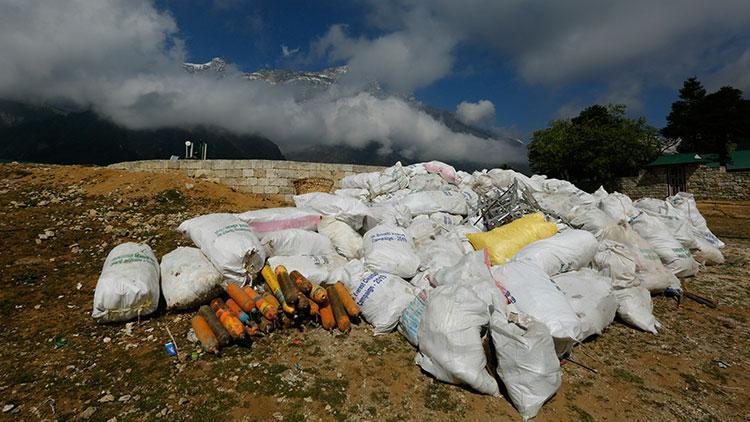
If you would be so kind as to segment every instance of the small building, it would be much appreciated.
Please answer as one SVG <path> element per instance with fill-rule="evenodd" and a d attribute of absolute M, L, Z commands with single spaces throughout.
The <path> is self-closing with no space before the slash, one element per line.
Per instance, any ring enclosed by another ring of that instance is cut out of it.
<path fill-rule="evenodd" d="M 621 178 L 619 182 L 618 190 L 634 198 L 648 197 L 663 198 L 681 191 L 693 193 L 698 200 L 707 200 L 746 201 L 750 200 L 750 150 L 740 150 L 732 153 L 728 162 L 725 166 L 721 166 L 718 160 L 718 154 L 681 153 L 661 155 L 639 172 L 638 176 Z"/>

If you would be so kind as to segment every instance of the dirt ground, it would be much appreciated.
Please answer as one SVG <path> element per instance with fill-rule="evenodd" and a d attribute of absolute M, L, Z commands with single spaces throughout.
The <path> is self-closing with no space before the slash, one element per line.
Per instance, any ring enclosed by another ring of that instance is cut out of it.
<path fill-rule="evenodd" d="M 149 242 L 158 257 L 178 246 L 190 244 L 173 231 L 182 220 L 205 212 L 238 211 L 279 205 L 261 197 L 234 192 L 227 187 L 167 174 L 130 173 L 93 167 L 0 165 L 0 230 L 3 240 L 0 252 L 0 321 L 0 419 L 17 420 L 111 420 L 218 420 L 472 420 L 520 419 L 507 398 L 483 396 L 460 387 L 437 382 L 414 364 L 415 350 L 397 333 L 374 337 L 366 323 L 359 323 L 349 335 L 333 334 L 314 327 L 275 333 L 249 345 L 228 347 L 221 356 L 203 355 L 182 362 L 167 356 L 163 345 L 169 341 L 168 326 L 182 352 L 195 350 L 186 338 L 192 312 L 168 313 L 163 310 L 134 324 L 96 325 L 90 317 L 94 289 L 103 260 L 114 245 L 127 241 Z M 603 335 L 575 349 L 572 359 L 596 369 L 595 373 L 569 362 L 563 365 L 563 385 L 555 397 L 543 407 L 537 420 L 747 420 L 750 397 L 750 239 L 725 238 L 726 264 L 707 268 L 685 283 L 688 289 L 718 301 L 717 310 L 687 300 L 679 306 L 672 298 L 654 297 L 655 314 L 664 327 L 658 335 L 643 333 L 616 322 Z M 717 224 L 721 216 L 710 216 L 709 224 Z"/>

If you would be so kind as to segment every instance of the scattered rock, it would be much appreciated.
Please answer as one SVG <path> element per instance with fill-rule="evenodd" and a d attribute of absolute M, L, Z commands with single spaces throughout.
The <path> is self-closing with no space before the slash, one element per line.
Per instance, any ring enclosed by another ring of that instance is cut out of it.
<path fill-rule="evenodd" d="M 187 398 L 183 397 L 179 399 L 178 404 L 181 405 L 187 404 L 190 401 Z"/>
<path fill-rule="evenodd" d="M 3 413 L 6 413 L 12 410 L 15 406 L 14 404 L 8 404 L 3 407 Z"/>
<path fill-rule="evenodd" d="M 96 407 L 90 406 L 87 408 L 82 412 L 78 415 L 80 419 L 87 419 L 91 418 L 96 411 Z"/>
<path fill-rule="evenodd" d="M 112 394 L 108 394 L 99 399 L 100 404 L 101 403 L 105 403 L 112 402 L 116 399 L 115 398 Z"/>
<path fill-rule="evenodd" d="M 103 340 L 104 343 L 110 343 L 112 339 L 109 337 L 105 337 Z"/>
<path fill-rule="evenodd" d="M 131 395 L 122 395 L 118 400 L 119 402 L 123 402 L 124 403 L 130 400 L 131 399 Z"/>

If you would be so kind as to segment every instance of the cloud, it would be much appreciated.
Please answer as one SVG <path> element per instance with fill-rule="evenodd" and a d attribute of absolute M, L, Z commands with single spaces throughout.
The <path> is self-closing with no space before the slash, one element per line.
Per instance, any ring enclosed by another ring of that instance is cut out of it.
<path fill-rule="evenodd" d="M 248 81 L 241 78 L 237 69 L 229 65 L 224 78 L 215 78 L 210 72 L 189 74 L 180 68 L 186 54 L 175 19 L 168 12 L 160 11 L 149 0 L 73 0 L 62 2 L 50 2 L 42 0 L 1 0 L 0 12 L 0 98 L 40 101 L 64 99 L 88 107 L 120 124 L 133 128 L 149 128 L 175 126 L 214 125 L 239 133 L 260 134 L 279 144 L 282 149 L 312 144 L 364 146 L 374 140 L 381 142 L 386 150 L 396 150 L 413 159 L 459 160 L 490 164 L 497 161 L 520 162 L 525 161 L 525 151 L 501 142 L 455 132 L 410 103 L 397 97 L 379 96 L 339 86 L 313 96 L 300 95 L 299 88 L 291 86 L 272 86 L 261 81 Z M 359 64 L 371 59 L 357 56 L 356 52 L 347 50 L 346 54 Z M 382 41 L 388 46 L 393 40 Z"/>
<path fill-rule="evenodd" d="M 419 34 L 432 27 L 432 33 L 448 39 L 447 46 L 437 48 L 443 61 L 450 62 L 458 49 L 464 46 L 480 47 L 502 63 L 512 64 L 521 78 L 528 83 L 555 86 L 592 78 L 603 80 L 622 76 L 670 84 L 682 81 L 686 75 L 697 73 L 713 74 L 727 44 L 736 43 L 750 49 L 750 3 L 746 0 L 724 0 L 713 2 L 697 0 L 630 1 L 573 0 L 562 2 L 555 0 L 501 1 L 491 0 L 396 0 L 384 1 L 370 0 L 369 23 L 383 32 L 381 36 L 356 44 L 358 57 L 373 54 L 379 39 L 395 36 L 405 43 L 403 50 L 414 51 L 424 42 L 418 38 L 402 37 L 398 34 Z M 396 54 L 391 60 L 402 60 L 402 66 L 408 66 L 414 59 L 410 57 L 399 59 Z M 728 70 L 735 80 L 742 81 L 742 74 Z M 432 80 L 447 75 L 443 72 L 432 76 Z M 392 62 L 392 68 L 402 67 Z M 417 67 L 417 73 L 425 73 Z"/>
<path fill-rule="evenodd" d="M 327 56 L 331 62 L 347 61 L 353 78 L 358 78 L 361 82 L 378 81 L 386 88 L 394 91 L 408 93 L 419 87 L 426 86 L 450 73 L 453 61 L 452 51 L 458 41 L 450 33 L 427 17 L 413 17 L 414 24 L 403 30 L 393 32 L 374 38 L 355 38 L 348 35 L 345 25 L 333 25 L 326 34 L 314 43 L 312 50 L 320 56 Z"/>
<path fill-rule="evenodd" d="M 282 55 L 284 57 L 288 57 L 297 53 L 300 51 L 300 48 L 289 49 L 289 47 L 283 44 L 281 45 Z"/>
<path fill-rule="evenodd" d="M 463 101 L 457 107 L 457 116 L 463 123 L 471 125 L 486 125 L 494 122 L 495 114 L 495 106 L 490 100 L 481 100 L 475 103 Z"/>

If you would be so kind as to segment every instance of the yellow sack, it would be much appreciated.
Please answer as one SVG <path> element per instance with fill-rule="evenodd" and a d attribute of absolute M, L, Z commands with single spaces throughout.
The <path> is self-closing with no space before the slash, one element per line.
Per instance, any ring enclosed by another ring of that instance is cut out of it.
<path fill-rule="evenodd" d="M 542 213 L 533 213 L 525 216 L 508 224 L 496 228 L 488 232 L 466 234 L 466 236 L 476 251 L 487 248 L 492 265 L 503 265 L 525 246 L 535 241 L 547 238 L 557 233 L 557 228 L 554 223 L 546 222 Z"/>

